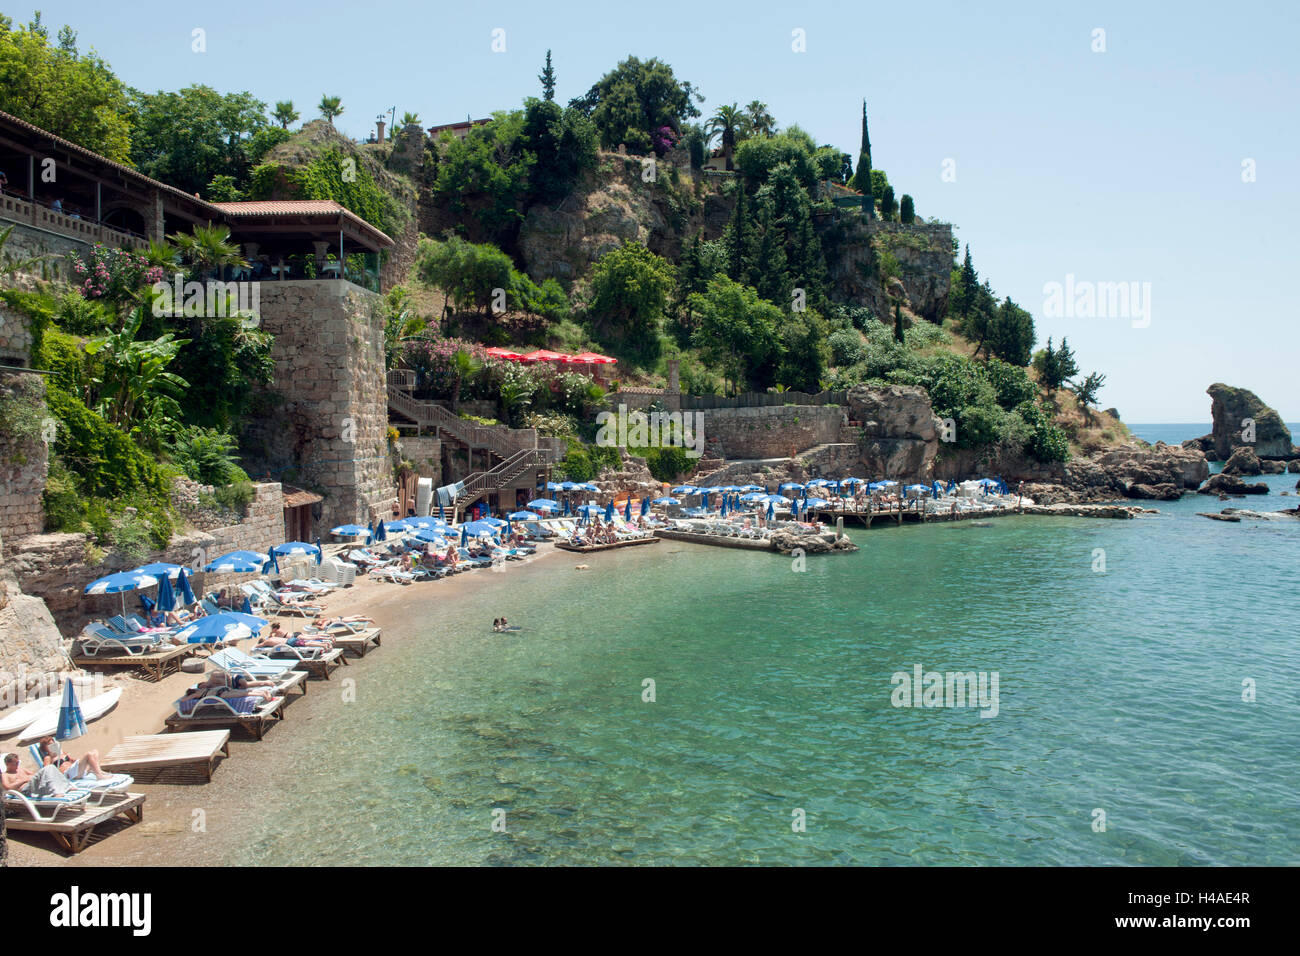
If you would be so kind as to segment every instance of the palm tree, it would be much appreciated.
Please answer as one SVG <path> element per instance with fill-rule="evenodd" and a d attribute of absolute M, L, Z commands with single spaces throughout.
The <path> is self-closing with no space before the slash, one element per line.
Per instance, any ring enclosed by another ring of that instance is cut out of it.
<path fill-rule="evenodd" d="M 329 123 L 332 128 L 334 124 L 334 118 L 342 114 L 345 111 L 341 104 L 341 98 L 337 96 L 329 96 L 323 95 L 318 107 L 319 110 Z"/>
<path fill-rule="evenodd" d="M 404 128 L 413 124 L 418 126 L 421 122 L 418 113 L 404 112 L 403 116 L 399 127 Z"/>
<path fill-rule="evenodd" d="M 776 129 L 776 123 L 774 118 L 770 113 L 765 103 L 755 100 L 748 104 L 744 109 L 745 131 L 745 136 L 773 136 Z"/>
<path fill-rule="evenodd" d="M 273 119 L 280 123 L 283 129 L 287 129 L 290 123 L 297 121 L 299 118 L 299 114 L 294 107 L 292 100 L 286 101 L 277 101 L 272 112 Z"/>
<path fill-rule="evenodd" d="M 711 143 L 714 135 L 721 134 L 721 143 L 724 153 L 726 171 L 734 170 L 732 158 L 737 139 L 737 133 L 744 125 L 744 115 L 735 103 L 719 107 L 707 125 L 708 138 Z"/>
<path fill-rule="evenodd" d="M 195 226 L 191 234 L 176 233 L 168 237 L 182 259 L 188 262 L 196 274 L 204 274 L 228 266 L 244 267 L 249 264 L 243 259 L 239 245 L 230 242 L 230 229 L 226 226 Z"/>
<path fill-rule="evenodd" d="M 452 405 L 451 411 L 454 413 L 458 411 L 462 382 L 476 372 L 481 367 L 481 363 L 468 351 L 460 349 L 452 357 L 451 368 L 454 378 L 454 384 L 451 397 Z"/>

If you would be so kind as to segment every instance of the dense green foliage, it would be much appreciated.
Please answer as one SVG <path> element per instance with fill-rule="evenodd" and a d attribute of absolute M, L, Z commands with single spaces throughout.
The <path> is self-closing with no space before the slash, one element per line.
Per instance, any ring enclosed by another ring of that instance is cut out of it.
<path fill-rule="evenodd" d="M 76 33 L 65 25 L 59 32 L 56 44 L 52 44 L 38 12 L 31 23 L 15 28 L 11 19 L 0 14 L 0 103 L 5 111 L 116 161 L 130 162 L 131 142 L 130 108 L 127 89 L 98 55 L 78 52 Z"/>
<path fill-rule="evenodd" d="M 248 198 L 321 199 L 334 200 L 390 236 L 401 235 L 411 216 L 393 194 L 380 186 L 365 165 L 338 148 L 329 148 L 307 162 L 293 165 L 271 162 L 260 165 L 253 170 L 248 188 Z"/>
<path fill-rule="evenodd" d="M 630 152 L 644 154 L 656 149 L 663 142 L 661 131 L 668 129 L 679 139 L 685 122 L 700 115 L 696 103 L 702 100 L 690 83 L 678 81 L 669 65 L 655 58 L 644 61 L 629 56 L 594 84 L 586 94 L 571 101 L 570 105 L 589 116 L 595 125 L 602 147 L 612 150 L 624 143 Z"/>
<path fill-rule="evenodd" d="M 658 357 L 661 346 L 659 334 L 662 320 L 676 279 L 675 271 L 669 263 L 639 243 L 628 242 L 602 256 L 596 263 L 591 274 L 588 313 L 592 325 L 608 340 L 644 361 L 651 361 Z"/>

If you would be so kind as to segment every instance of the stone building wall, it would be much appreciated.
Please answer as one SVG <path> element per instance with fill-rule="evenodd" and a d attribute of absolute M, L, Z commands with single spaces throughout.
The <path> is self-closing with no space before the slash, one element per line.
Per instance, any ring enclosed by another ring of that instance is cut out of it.
<path fill-rule="evenodd" d="M 418 476 L 432 479 L 436 488 L 442 483 L 442 468 L 441 461 L 442 441 L 438 438 L 426 436 L 408 436 L 400 439 L 403 457 L 413 463 Z"/>
<path fill-rule="evenodd" d="M 708 457 L 723 456 L 729 459 L 784 458 L 821 444 L 837 442 L 845 409 L 835 405 L 821 406 L 778 406 L 706 410 L 699 413 L 703 416 L 703 429 Z"/>
<path fill-rule="evenodd" d="M 68 669 L 69 665 L 60 634 L 45 604 L 39 599 L 23 593 L 13 572 L 5 565 L 3 551 L 0 545 L 0 707 L 19 702 L 40 683 L 44 675 Z"/>
<path fill-rule="evenodd" d="M 66 256 L 70 252 L 87 252 L 93 243 L 86 240 L 47 231 L 19 222 L 6 219 L 0 222 L 0 227 L 15 226 L 4 246 L 5 256 L 15 260 L 25 260 L 39 257 L 38 261 L 23 270 L 26 274 L 44 279 L 67 278 L 71 274 Z"/>
<path fill-rule="evenodd" d="M 381 296 L 342 280 L 263 282 L 260 289 L 261 329 L 274 334 L 274 379 L 260 420 L 246 428 L 241 444 L 250 474 L 270 480 L 285 480 L 324 495 L 317 531 L 345 523 L 365 523 L 387 514 L 395 489 L 387 443 L 387 412 Z"/>
<path fill-rule="evenodd" d="M 10 539 L 39 532 L 43 529 L 44 515 L 42 496 L 45 487 L 48 453 L 48 447 L 37 430 L 42 427 L 39 419 L 24 422 L 27 427 L 27 434 L 15 433 L 12 427 L 0 429 L 0 535 Z M 41 414 L 45 386 L 42 378 L 35 374 L 0 374 L 0 418 L 3 423 L 12 415 L 23 418 L 32 418 Z"/>

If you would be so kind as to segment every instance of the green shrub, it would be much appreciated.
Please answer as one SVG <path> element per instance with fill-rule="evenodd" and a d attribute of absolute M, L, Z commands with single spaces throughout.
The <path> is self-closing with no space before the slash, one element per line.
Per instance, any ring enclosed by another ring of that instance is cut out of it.
<path fill-rule="evenodd" d="M 51 382 L 47 389 L 46 401 L 59 426 L 58 451 L 68 468 L 77 475 L 84 493 L 92 497 L 119 498 L 137 491 L 166 497 L 167 482 L 159 466 L 124 434 L 87 407 L 81 400 Z"/>
<path fill-rule="evenodd" d="M 214 489 L 214 497 L 219 504 L 232 511 L 243 513 L 247 507 L 254 499 L 256 493 L 252 482 L 246 479 L 234 481 L 234 482 Z"/>
<path fill-rule="evenodd" d="M 858 332 L 847 329 L 833 332 L 828 338 L 828 344 L 830 348 L 832 363 L 838 367 L 852 366 L 862 359 L 864 351 L 863 341 Z"/>
<path fill-rule="evenodd" d="M 229 485 L 233 482 L 248 482 L 248 477 L 238 465 L 237 446 L 234 438 L 216 430 L 195 426 L 187 426 L 173 441 L 169 450 L 172 462 L 191 479 L 200 483 L 217 487 Z"/>

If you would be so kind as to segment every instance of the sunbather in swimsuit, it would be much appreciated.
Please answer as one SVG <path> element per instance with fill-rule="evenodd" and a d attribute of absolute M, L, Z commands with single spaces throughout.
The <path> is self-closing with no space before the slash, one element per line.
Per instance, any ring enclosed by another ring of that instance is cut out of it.
<path fill-rule="evenodd" d="M 97 750 L 89 750 L 80 760 L 62 752 L 60 746 L 53 736 L 46 736 L 39 741 L 44 765 L 55 765 L 70 778 L 75 779 L 86 776 L 93 776 L 99 778 L 106 775 L 101 772 L 99 761 L 99 754 Z"/>

